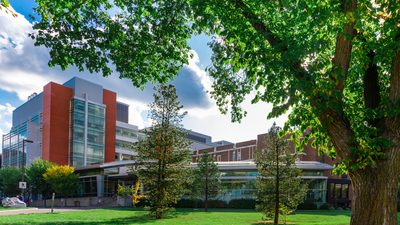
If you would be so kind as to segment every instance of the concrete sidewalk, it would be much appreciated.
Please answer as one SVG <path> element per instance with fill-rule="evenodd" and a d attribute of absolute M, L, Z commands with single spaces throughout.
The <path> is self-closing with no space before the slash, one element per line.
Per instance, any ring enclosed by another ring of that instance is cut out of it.
<path fill-rule="evenodd" d="M 27 214 L 40 213 L 50 213 L 52 209 L 48 208 L 26 208 L 24 209 L 20 209 L 4 210 L 0 211 L 0 216 L 11 215 Z M 76 211 L 94 209 L 92 208 L 54 208 L 54 212 L 61 212 Z"/>

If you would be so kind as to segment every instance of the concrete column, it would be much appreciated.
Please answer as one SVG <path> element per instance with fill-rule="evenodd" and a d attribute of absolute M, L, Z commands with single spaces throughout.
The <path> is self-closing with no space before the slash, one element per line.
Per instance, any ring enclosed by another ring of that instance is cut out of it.
<path fill-rule="evenodd" d="M 104 175 L 96 175 L 97 189 L 97 197 L 104 197 L 104 186 L 105 182 Z"/>

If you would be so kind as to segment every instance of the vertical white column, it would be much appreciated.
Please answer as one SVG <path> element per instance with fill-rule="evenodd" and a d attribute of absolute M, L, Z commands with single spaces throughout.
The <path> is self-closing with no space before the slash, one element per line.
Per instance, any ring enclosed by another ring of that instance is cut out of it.
<path fill-rule="evenodd" d="M 84 166 L 88 165 L 87 164 L 87 140 L 88 124 L 88 98 L 87 93 L 84 94 L 85 102 L 85 111 L 84 134 Z"/>

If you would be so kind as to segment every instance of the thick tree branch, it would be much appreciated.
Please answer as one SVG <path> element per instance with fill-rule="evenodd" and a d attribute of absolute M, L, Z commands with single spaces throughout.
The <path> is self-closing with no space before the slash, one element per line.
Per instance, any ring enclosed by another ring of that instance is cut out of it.
<path fill-rule="evenodd" d="M 344 84 L 350 63 L 352 50 L 352 41 L 356 33 L 354 28 L 355 22 L 353 14 L 357 6 L 357 1 L 343 0 L 342 2 L 343 8 L 343 12 L 347 18 L 347 22 L 344 26 L 343 32 L 339 33 L 337 37 L 334 57 L 332 61 L 333 66 L 333 70 L 330 78 L 334 80 L 336 84 L 336 90 L 341 93 L 344 88 Z M 342 99 L 338 98 L 330 98 L 327 109 L 326 109 L 320 113 L 319 118 L 320 122 L 324 126 L 337 153 L 342 158 L 350 158 L 351 156 L 349 149 L 352 145 L 352 139 L 354 134 L 347 119 L 343 116 L 343 109 L 334 109 L 335 105 L 338 106 L 342 105 Z M 314 102 L 315 106 L 316 108 L 318 103 Z"/>
<path fill-rule="evenodd" d="M 343 159 L 352 157 L 349 149 L 352 144 L 352 139 L 354 135 L 348 122 L 343 119 L 340 115 L 331 108 L 329 108 L 323 112 L 319 115 L 319 119 L 321 123 L 327 131 L 329 137 L 335 149 L 338 156 Z"/>
<path fill-rule="evenodd" d="M 399 107 L 400 105 L 400 49 L 398 49 L 396 54 L 392 61 L 391 76 L 390 88 L 389 97 L 391 103 L 394 107 Z M 400 123 L 400 116 L 396 115 L 395 117 L 391 117 L 387 118 L 386 123 L 386 128 L 390 131 L 391 131 L 395 134 L 396 134 L 397 141 L 400 141 L 400 129 L 399 131 Z M 396 109 L 399 110 L 398 108 Z"/>
<path fill-rule="evenodd" d="M 348 121 L 342 116 L 343 112 L 338 112 L 333 108 L 328 106 L 328 108 L 322 111 L 319 116 L 319 119 L 326 129 L 331 140 L 338 154 L 342 158 L 348 158 L 350 155 L 349 148 L 354 135 Z M 334 59 L 333 58 L 334 69 L 333 74 L 346 74 L 348 70 L 351 56 L 352 40 L 355 34 L 354 27 L 354 21 L 351 21 L 345 24 L 344 31 L 338 35 Z M 251 11 L 242 0 L 237 0 L 233 2 L 237 9 L 242 11 L 243 17 L 249 21 L 254 29 L 264 36 L 272 47 L 278 47 L 283 55 L 289 51 L 288 47 L 284 45 L 283 41 L 276 37 L 268 28 L 258 16 L 251 12 Z M 294 76 L 301 82 L 310 82 L 311 87 L 315 87 L 311 80 L 306 79 L 309 75 L 301 65 L 301 61 L 297 60 L 288 65 L 294 73 Z M 345 8 L 344 6 L 345 13 L 353 12 L 357 6 L 355 1 L 348 3 L 344 0 Z M 321 103 L 316 96 L 310 96 L 311 105 L 315 108 L 319 108 Z M 340 82 L 337 83 L 338 89 L 343 90 L 345 76 L 341 76 Z M 333 98 L 330 105 L 334 104 Z M 342 100 L 340 99 L 335 102 Z"/>
<path fill-rule="evenodd" d="M 236 8 L 242 11 L 242 13 L 243 17 L 249 21 L 254 29 L 260 33 L 262 34 L 272 47 L 274 47 L 277 45 L 282 43 L 283 42 L 274 35 L 272 33 L 258 16 L 251 12 L 251 11 L 247 5 L 241 0 L 234 0 L 234 4 Z M 287 51 L 287 46 L 286 49 Z"/>
<path fill-rule="evenodd" d="M 336 44 L 334 57 L 332 61 L 333 65 L 333 73 L 331 77 L 336 83 L 336 89 L 339 91 L 343 91 L 344 86 L 344 82 L 349 68 L 351 56 L 352 48 L 352 41 L 357 31 L 354 28 L 355 22 L 353 13 L 357 6 L 357 1 L 343 0 L 342 5 L 343 3 L 344 13 L 347 18 L 348 22 L 345 24 L 343 32 L 338 34 Z"/>
<path fill-rule="evenodd" d="M 249 7 L 241 0 L 234 0 L 233 3 L 236 8 L 241 11 L 244 18 L 251 24 L 253 28 L 263 36 L 273 48 L 279 48 L 282 54 L 286 54 L 289 50 L 288 46 L 284 44 L 284 42 L 271 32 L 271 31 L 257 15 L 253 13 Z M 311 84 L 311 80 L 306 78 L 309 76 L 307 72 L 301 65 L 300 59 L 291 63 L 288 67 L 290 67 L 294 73 L 294 75 L 297 79 L 305 81 Z"/>
<path fill-rule="evenodd" d="M 400 101 L 400 49 L 398 49 L 396 54 L 392 61 L 392 65 L 391 72 L 390 90 L 389 97 L 392 102 L 395 102 Z"/>

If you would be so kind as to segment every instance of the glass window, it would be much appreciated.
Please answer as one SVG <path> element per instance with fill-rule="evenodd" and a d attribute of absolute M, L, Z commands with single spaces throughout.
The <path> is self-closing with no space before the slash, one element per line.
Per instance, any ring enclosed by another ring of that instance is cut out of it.
<path fill-rule="evenodd" d="M 335 184 L 335 197 L 338 198 L 342 198 L 341 193 L 341 184 Z"/>
<path fill-rule="evenodd" d="M 88 103 L 88 111 L 89 115 L 92 115 L 97 116 L 103 118 L 105 117 L 105 108 L 103 106 L 92 104 L 94 103 Z"/>
<path fill-rule="evenodd" d="M 330 183 L 329 186 L 329 194 L 330 192 L 329 198 L 334 198 L 335 196 L 334 188 L 334 184 L 332 183 Z"/>
<path fill-rule="evenodd" d="M 343 184 L 342 187 L 342 198 L 348 198 L 348 194 L 349 186 L 348 184 Z"/>
<path fill-rule="evenodd" d="M 116 127 L 116 133 L 117 135 L 131 138 L 138 138 L 137 131 L 124 128 L 120 127 Z"/>

